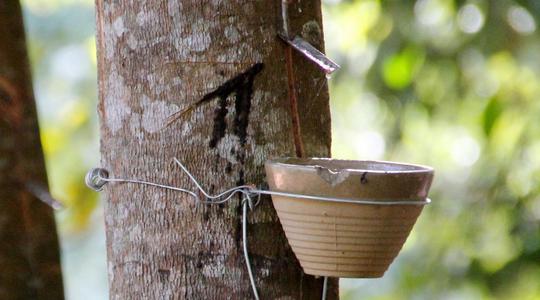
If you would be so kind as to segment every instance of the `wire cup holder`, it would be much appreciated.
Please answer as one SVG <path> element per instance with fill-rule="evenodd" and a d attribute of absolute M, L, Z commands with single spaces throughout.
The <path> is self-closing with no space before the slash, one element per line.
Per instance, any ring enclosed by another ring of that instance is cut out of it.
<path fill-rule="evenodd" d="M 242 225 L 243 250 L 245 262 L 254 296 L 255 299 L 259 299 L 259 297 L 251 267 L 248 251 L 247 234 L 247 216 L 248 210 L 253 210 L 259 203 L 261 199 L 261 195 L 268 195 L 298 199 L 312 200 L 335 203 L 345 203 L 363 205 L 390 206 L 395 205 L 409 205 L 420 206 L 429 204 L 432 201 L 428 198 L 421 200 L 388 200 L 384 201 L 372 199 L 359 199 L 327 197 L 284 192 L 259 189 L 252 185 L 244 185 L 233 187 L 215 195 L 209 194 L 187 168 L 175 157 L 174 162 L 178 165 L 183 173 L 188 176 L 190 180 L 196 187 L 198 191 L 204 195 L 202 199 L 197 193 L 188 189 L 141 180 L 136 179 L 120 178 L 110 177 L 109 170 L 102 168 L 93 168 L 89 170 L 85 177 L 85 183 L 91 189 L 98 192 L 103 191 L 104 187 L 109 183 L 127 183 L 144 185 L 186 193 L 199 203 L 204 204 L 220 204 L 228 202 L 236 195 L 240 195 L 242 198 L 241 205 L 243 206 Z M 325 299 L 327 290 L 327 277 L 324 275 L 323 295 L 322 299 Z"/>

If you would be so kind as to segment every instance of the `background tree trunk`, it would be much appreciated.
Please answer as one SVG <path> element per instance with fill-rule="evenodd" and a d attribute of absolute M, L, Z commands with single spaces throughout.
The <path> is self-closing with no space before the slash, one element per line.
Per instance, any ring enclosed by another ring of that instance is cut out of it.
<path fill-rule="evenodd" d="M 0 1 L 0 35 L 3 39 L 0 43 L 0 242 L 0 299 L 63 299 L 63 289 L 57 235 L 52 209 L 37 199 L 27 190 L 26 185 L 31 184 L 47 187 L 46 171 L 40 141 L 38 124 L 27 55 L 21 8 L 18 1 Z"/>
<path fill-rule="evenodd" d="M 281 29 L 280 1 L 203 1 L 199 0 L 141 1 L 115 1 L 97 0 L 98 62 L 99 73 L 102 165 L 115 177 L 136 178 L 182 187 L 194 188 L 171 160 L 177 156 L 212 193 L 243 183 L 263 184 L 265 180 L 263 164 L 271 156 L 295 156 L 287 82 L 285 46 L 276 36 Z M 105 188 L 106 202 L 105 210 L 110 294 L 112 299 L 166 299 L 175 298 L 198 299 L 250 299 L 252 295 L 242 253 L 241 228 L 241 207 L 238 199 L 219 206 L 203 206 L 185 195 L 152 187 L 129 184 L 110 184 Z M 261 299 L 317 299 L 321 296 L 322 280 L 304 275 L 286 240 L 270 200 L 265 198 L 249 217 L 249 249 Z M 295 54 L 294 65 L 296 74 L 303 145 L 307 156 L 329 156 L 331 143 L 329 103 L 325 77 L 315 66 Z M 291 8 L 292 32 L 301 33 L 319 48 L 323 48 L 320 1 L 302 1 Z M 197 102 L 189 113 L 166 127 L 168 116 Z M 331 281 L 328 299 L 337 298 L 337 281 Z"/>

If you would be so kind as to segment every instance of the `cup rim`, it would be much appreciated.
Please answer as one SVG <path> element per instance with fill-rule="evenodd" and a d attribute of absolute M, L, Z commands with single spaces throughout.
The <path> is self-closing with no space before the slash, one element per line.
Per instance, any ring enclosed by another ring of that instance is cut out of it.
<path fill-rule="evenodd" d="M 380 160 L 353 160 L 329 158 L 324 158 L 310 157 L 306 158 L 288 157 L 279 157 L 268 159 L 265 164 L 272 166 L 278 166 L 288 168 L 294 168 L 309 171 L 323 168 L 335 173 L 346 171 L 353 173 L 366 173 L 364 172 L 379 174 L 412 174 L 425 173 L 427 174 L 435 172 L 433 168 L 425 165 L 405 163 Z M 327 163 L 330 162 L 338 162 L 352 165 L 352 167 L 326 166 L 317 164 L 317 162 Z M 360 165 L 362 164 L 366 165 L 368 164 L 384 166 L 385 168 L 354 167 L 354 165 Z"/>

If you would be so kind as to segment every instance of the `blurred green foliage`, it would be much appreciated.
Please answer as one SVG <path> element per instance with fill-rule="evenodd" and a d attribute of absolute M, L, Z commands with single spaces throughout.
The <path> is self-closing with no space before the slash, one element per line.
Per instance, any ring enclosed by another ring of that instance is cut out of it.
<path fill-rule="evenodd" d="M 94 17 L 94 0 L 21 0 L 23 7 L 36 98 L 38 109 L 42 142 L 45 154 L 50 186 L 53 196 L 65 204 L 66 208 L 56 215 L 61 240 L 62 258 L 62 267 L 66 299 L 94 299 L 99 300 L 107 298 L 107 275 L 102 208 L 97 195 L 84 186 L 83 179 L 88 169 L 99 164 L 98 132 L 96 111 L 97 93 Z"/>
<path fill-rule="evenodd" d="M 431 195 L 434 203 L 426 208 L 401 254 L 382 280 L 342 280 L 341 292 L 344 299 L 540 299 L 540 100 L 540 37 L 537 26 L 540 15 L 540 2 L 533 0 L 510 1 L 390 0 L 328 0 L 323 3 L 327 53 L 344 67 L 331 80 L 331 105 L 333 117 L 333 156 L 338 158 L 395 160 L 435 166 L 436 176 Z M 67 205 L 67 209 L 58 215 L 62 236 L 65 277 L 81 279 L 67 283 L 68 299 L 100 299 L 106 295 L 106 273 L 104 261 L 93 262 L 92 258 L 104 260 L 104 247 L 88 236 L 103 235 L 103 228 L 93 226 L 102 222 L 97 195 L 84 187 L 82 181 L 85 171 L 99 162 L 96 104 L 96 72 L 93 0 L 23 0 L 43 142 L 53 194 Z M 102 284 L 88 285 L 94 275 Z"/>
<path fill-rule="evenodd" d="M 331 81 L 334 144 L 333 156 L 342 158 L 398 160 L 435 166 L 436 176 L 431 195 L 434 203 L 426 208 L 401 254 L 382 280 L 342 280 L 342 294 L 345 299 L 540 299 L 540 100 L 540 36 L 537 28 L 540 6 L 539 1 L 457 1 L 435 0 L 401 1 L 356 1 L 326 1 L 324 8 L 327 51 L 344 67 Z"/>
<path fill-rule="evenodd" d="M 38 104 L 42 141 L 46 158 L 48 175 L 53 195 L 65 203 L 66 209 L 57 215 L 63 234 L 77 234 L 85 228 L 92 213 L 97 204 L 97 195 L 86 188 L 81 181 L 87 169 L 97 164 L 99 158 L 96 106 L 97 93 L 94 18 L 94 2 L 89 0 L 23 0 L 30 56 L 34 78 L 34 87 Z"/>

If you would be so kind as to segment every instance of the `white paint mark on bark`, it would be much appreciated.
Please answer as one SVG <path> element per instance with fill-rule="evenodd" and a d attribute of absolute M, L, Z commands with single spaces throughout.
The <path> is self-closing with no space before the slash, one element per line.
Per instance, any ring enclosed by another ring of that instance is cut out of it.
<path fill-rule="evenodd" d="M 129 34 L 128 38 L 127 43 L 130 48 L 130 49 L 135 50 L 137 48 L 138 44 L 137 38 L 132 34 Z"/>
<path fill-rule="evenodd" d="M 144 95 L 141 101 L 143 111 L 142 118 L 141 122 L 143 127 L 147 132 L 152 133 L 158 132 L 160 130 L 167 124 L 167 117 L 176 111 L 178 111 L 178 107 L 173 104 L 169 104 L 163 101 L 151 101 L 148 96 Z"/>
<path fill-rule="evenodd" d="M 126 29 L 124 26 L 124 22 L 122 17 L 118 17 L 113 23 L 113 29 L 117 37 L 121 37 L 126 31 Z"/>
<path fill-rule="evenodd" d="M 239 138 L 235 135 L 230 134 L 226 134 L 219 142 L 217 146 L 217 148 L 219 156 L 225 159 L 229 162 L 233 164 L 237 164 L 237 160 L 234 154 L 231 154 L 231 149 L 237 145 L 239 145 Z"/>

